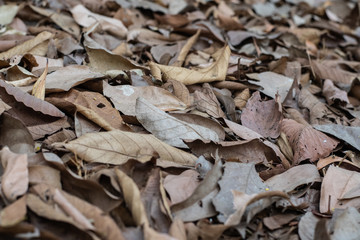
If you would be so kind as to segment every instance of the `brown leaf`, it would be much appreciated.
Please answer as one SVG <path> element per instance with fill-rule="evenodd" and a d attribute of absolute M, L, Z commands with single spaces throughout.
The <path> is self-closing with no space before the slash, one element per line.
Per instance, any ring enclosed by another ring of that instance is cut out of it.
<path fill-rule="evenodd" d="M 236 107 L 242 110 L 244 109 L 249 98 L 251 97 L 249 88 L 247 88 L 242 91 L 243 92 L 238 92 L 235 96 L 234 100 Z"/>
<path fill-rule="evenodd" d="M 194 103 L 196 107 L 199 111 L 205 112 L 211 116 L 215 117 L 216 118 L 225 117 L 225 115 L 221 108 L 220 104 L 216 97 L 216 96 L 213 91 L 209 84 L 205 83 L 202 90 L 200 91 L 195 91 L 194 96 Z"/>
<path fill-rule="evenodd" d="M 201 32 L 200 28 L 196 33 L 196 34 L 189 38 L 188 40 L 181 50 L 179 54 L 177 60 L 171 65 L 178 67 L 182 67 L 183 64 L 185 60 L 188 53 L 193 45 L 194 45 L 198 38 Z"/>
<path fill-rule="evenodd" d="M 183 83 L 187 85 L 198 83 L 210 82 L 217 81 L 225 81 L 226 73 L 230 56 L 230 49 L 228 45 L 217 51 L 213 56 L 215 60 L 215 62 L 206 68 L 196 70 L 188 69 L 180 67 L 167 66 L 158 64 L 151 62 L 149 63 L 151 72 L 154 77 L 160 80 L 174 79 Z"/>
<path fill-rule="evenodd" d="M 0 152 L 0 157 L 2 165 L 4 169 L 4 173 L 2 177 L 1 189 L 8 201 L 16 201 L 17 197 L 21 196 L 27 192 L 29 180 L 27 165 L 28 165 L 27 154 L 17 154 L 10 151 L 8 147 L 4 147 Z"/>
<path fill-rule="evenodd" d="M 255 92 L 251 98 L 247 102 L 246 107 L 243 111 L 241 115 L 241 121 L 243 125 L 262 135 L 263 137 L 268 138 L 266 137 L 277 138 L 280 134 L 280 123 L 282 119 L 282 114 L 279 110 L 279 107 L 275 100 L 263 101 L 261 99 L 260 92 Z"/>
<path fill-rule="evenodd" d="M 165 177 L 164 182 L 164 187 L 169 195 L 171 200 L 171 204 L 176 204 L 183 201 L 189 197 L 194 191 L 199 184 L 198 180 L 197 179 L 199 175 L 198 171 L 192 170 L 190 169 L 185 171 L 179 175 L 169 175 Z"/>
<path fill-rule="evenodd" d="M 46 92 L 57 92 L 68 91 L 72 88 L 76 86 L 91 80 L 94 79 L 103 77 L 104 75 L 98 72 L 92 70 L 86 66 L 71 65 L 61 68 L 47 75 L 46 80 Z"/>
<path fill-rule="evenodd" d="M 184 84 L 178 81 L 174 80 L 168 80 L 162 87 L 175 95 L 175 97 L 176 97 L 188 106 L 190 106 L 192 102 L 192 100 L 189 91 Z"/>
<path fill-rule="evenodd" d="M 302 161 L 309 159 L 312 163 L 320 158 L 328 156 L 331 152 L 337 145 L 338 141 L 333 139 L 309 126 L 305 126 L 300 124 L 293 120 L 284 119 L 281 125 L 281 129 L 286 135 L 289 142 L 292 147 L 294 154 L 293 164 L 297 165 Z"/>
<path fill-rule="evenodd" d="M 34 153 L 35 149 L 34 148 L 34 142 L 32 137 L 28 130 L 21 121 L 17 119 L 6 113 L 0 116 L 0 143 L 1 145 L 9 147 L 12 152 L 19 153 L 24 153 L 29 154 Z"/>
<path fill-rule="evenodd" d="M 143 162 L 149 161 L 153 157 L 155 153 L 159 154 L 160 159 L 171 164 L 181 164 L 187 166 L 194 166 L 196 159 L 196 157 L 190 154 L 170 146 L 162 142 L 153 136 L 152 135 L 127 132 L 115 130 L 114 131 L 86 134 L 77 139 L 65 144 L 58 143 L 56 146 L 60 145 L 72 151 L 85 161 L 106 163 L 119 165 L 124 163 L 131 159 L 136 159 Z"/>
<path fill-rule="evenodd" d="M 139 97 L 136 102 L 136 116 L 138 120 L 143 126 L 147 130 L 153 134 L 159 139 L 172 146 L 176 147 L 187 148 L 186 144 L 181 140 L 183 139 L 196 140 L 194 139 L 209 140 L 215 142 L 219 142 L 219 137 L 217 133 L 208 128 L 206 128 L 200 125 L 192 124 L 179 120 L 164 112 L 154 106 L 143 98 Z"/>
<path fill-rule="evenodd" d="M 31 134 L 34 140 L 37 140 L 46 136 L 54 133 L 58 131 L 63 128 L 69 128 L 71 127 L 69 123 L 67 118 L 62 118 L 60 119 L 50 123 L 36 125 L 27 127 L 27 128 Z"/>
<path fill-rule="evenodd" d="M 43 113 L 43 114 L 55 117 L 65 117 L 64 113 L 51 104 L 47 102 L 34 97 L 29 94 L 24 92 L 19 89 L 8 84 L 3 81 L 0 80 L 0 87 L 4 89 L 5 90 L 7 94 L 14 97 L 17 101 L 22 103 L 26 106 L 36 111 Z"/>
<path fill-rule="evenodd" d="M 335 166 L 330 166 L 327 171 L 323 180 L 321 189 L 320 208 L 320 213 L 329 213 L 333 212 L 336 208 L 340 208 L 344 209 L 348 207 L 353 207 L 358 208 L 360 204 L 359 191 L 354 192 L 357 187 L 358 189 L 358 183 L 360 180 L 360 175 L 358 172 L 346 170 Z M 346 195 L 353 192 L 353 196 L 349 198 L 346 198 Z"/>
<path fill-rule="evenodd" d="M 336 103 L 341 105 L 344 106 L 349 102 L 346 92 L 337 88 L 330 79 L 326 79 L 323 84 L 323 89 L 322 89 L 324 97 L 325 96 L 328 103 L 330 105 L 336 104 Z"/>

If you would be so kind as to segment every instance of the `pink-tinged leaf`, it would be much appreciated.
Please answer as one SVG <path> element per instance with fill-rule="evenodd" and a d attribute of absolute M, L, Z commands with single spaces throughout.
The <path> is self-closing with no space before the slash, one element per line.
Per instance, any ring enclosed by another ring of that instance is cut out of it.
<path fill-rule="evenodd" d="M 339 141 L 329 137 L 310 126 L 306 126 L 289 119 L 282 120 L 281 130 L 285 133 L 294 153 L 293 164 L 299 164 L 300 162 L 309 159 L 312 163 L 320 158 L 328 156 L 333 150 L 337 145 Z"/>

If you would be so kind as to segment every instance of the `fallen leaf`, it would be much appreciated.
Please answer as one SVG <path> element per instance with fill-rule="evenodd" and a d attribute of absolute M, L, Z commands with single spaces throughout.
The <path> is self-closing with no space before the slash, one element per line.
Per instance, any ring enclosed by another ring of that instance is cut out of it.
<path fill-rule="evenodd" d="M 352 207 L 359 208 L 360 200 L 359 196 L 354 196 L 349 199 L 344 199 L 344 196 L 349 192 L 353 191 L 357 187 L 360 180 L 360 174 L 354 171 L 347 170 L 334 166 L 330 166 L 327 171 L 323 180 L 321 189 L 320 208 L 320 213 L 326 213 L 333 212 L 335 208 L 340 208 L 344 209 L 348 207 Z"/>
<path fill-rule="evenodd" d="M 293 83 L 294 79 L 292 79 L 283 75 L 272 72 L 263 72 L 261 73 L 257 73 L 247 74 L 247 77 L 257 80 L 259 81 L 255 81 L 249 80 L 250 83 L 261 86 L 264 89 L 260 90 L 260 91 L 268 96 L 272 97 L 274 100 L 277 93 L 280 97 L 281 103 L 284 102 L 285 99 L 288 94 Z"/>
<path fill-rule="evenodd" d="M 35 47 L 47 40 L 53 37 L 53 34 L 45 31 L 37 35 L 36 37 L 25 42 L 12 48 L 5 52 L 0 53 L 0 59 L 8 59 L 14 56 L 15 55 L 23 54 L 28 52 Z"/>
<path fill-rule="evenodd" d="M 27 212 L 26 205 L 26 195 L 19 199 L 2 209 L 0 213 L 0 226 L 4 228 L 9 228 L 13 226 L 15 226 L 24 220 L 25 220 Z"/>
<path fill-rule="evenodd" d="M 32 94 L 33 96 L 42 100 L 46 99 L 45 98 L 45 86 L 46 78 L 48 71 L 48 63 L 47 63 L 44 71 L 41 75 L 37 80 L 34 85 L 32 90 Z"/>
<path fill-rule="evenodd" d="M 330 79 L 326 79 L 323 84 L 323 90 L 322 88 L 323 93 L 326 98 L 329 105 L 338 104 L 345 106 L 349 101 L 346 92 L 337 88 Z"/>
<path fill-rule="evenodd" d="M 265 137 L 277 138 L 280 134 L 280 125 L 282 118 L 282 114 L 279 110 L 278 104 L 275 100 L 263 101 L 261 99 L 260 92 L 255 92 L 251 98 L 247 102 L 246 106 L 243 110 L 241 115 L 241 119 L 242 125 L 249 128 Z M 256 119 L 256 121 L 253 120 Z"/>
<path fill-rule="evenodd" d="M 214 142 L 219 142 L 219 137 L 217 133 L 208 128 L 202 127 L 201 125 L 191 124 L 177 119 L 162 111 L 154 106 L 143 98 L 139 97 L 136 102 L 136 116 L 138 120 L 143 126 L 146 129 L 159 139 L 172 146 L 176 147 L 187 148 L 187 145 L 181 139 L 192 140 L 198 139 L 205 140 L 210 140 Z"/>
<path fill-rule="evenodd" d="M 310 126 L 305 126 L 296 122 L 296 121 L 288 119 L 283 119 L 281 126 L 281 130 L 285 133 L 294 153 L 293 162 L 296 165 L 303 161 L 309 159 L 312 163 L 320 158 L 328 156 L 331 152 L 337 145 L 338 141 L 333 139 L 318 131 Z"/>
<path fill-rule="evenodd" d="M 157 87 L 153 86 L 139 87 L 135 87 L 128 85 L 115 86 L 111 86 L 103 81 L 103 91 L 105 96 L 109 98 L 113 103 L 116 109 L 117 109 L 126 115 L 135 116 L 136 114 L 136 101 L 138 97 L 142 97 L 148 101 L 155 106 L 164 111 L 183 110 L 187 107 L 185 104 L 169 92 L 164 89 Z"/>
<path fill-rule="evenodd" d="M 155 153 L 159 154 L 161 160 L 168 161 L 189 166 L 194 166 L 196 160 L 195 156 L 170 146 L 162 142 L 153 136 L 148 134 L 142 134 L 120 131 L 121 130 L 108 131 L 110 132 L 92 133 L 86 134 L 77 139 L 65 144 L 57 143 L 56 146 L 58 145 L 63 146 L 77 154 L 81 158 L 90 162 L 98 162 L 118 165 L 123 164 L 130 159 L 137 159 L 143 162 L 148 161 L 153 157 Z"/>
<path fill-rule="evenodd" d="M 265 191 L 266 186 L 261 179 L 257 173 L 255 169 L 255 165 L 251 163 L 246 163 L 226 162 L 224 165 L 224 173 L 222 177 L 218 182 L 220 189 L 219 193 L 214 197 L 212 201 L 216 209 L 219 213 L 218 218 L 220 222 L 225 222 L 235 211 L 231 203 L 233 202 L 233 196 L 231 192 L 235 190 L 243 192 L 249 194 L 259 193 L 260 192 Z"/>
<path fill-rule="evenodd" d="M 24 195 L 28 189 L 28 185 L 29 181 L 27 164 L 28 165 L 27 154 L 17 154 L 10 151 L 8 147 L 4 147 L 0 152 L 0 157 L 2 165 L 4 169 L 4 173 L 2 177 L 1 189 L 5 196 L 7 200 L 12 202 L 16 200 L 20 196 Z"/>
<path fill-rule="evenodd" d="M 230 55 L 230 49 L 227 45 L 218 51 L 213 55 L 215 62 L 206 68 L 196 70 L 188 69 L 180 67 L 167 66 L 158 64 L 151 62 L 149 64 L 152 75 L 156 78 L 160 80 L 174 79 L 183 83 L 187 85 L 198 83 L 210 82 L 217 81 L 224 81 L 225 79 L 227 69 Z"/>

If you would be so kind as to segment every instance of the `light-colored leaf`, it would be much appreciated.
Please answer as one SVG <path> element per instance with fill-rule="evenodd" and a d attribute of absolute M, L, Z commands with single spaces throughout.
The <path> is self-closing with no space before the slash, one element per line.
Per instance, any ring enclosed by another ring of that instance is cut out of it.
<path fill-rule="evenodd" d="M 153 134 L 158 138 L 168 144 L 175 147 L 188 148 L 186 144 L 181 140 L 184 139 L 193 140 L 197 139 L 206 140 L 210 140 L 214 142 L 219 142 L 219 137 L 216 132 L 211 130 L 211 129 L 200 126 L 201 125 L 192 124 L 179 120 L 162 111 L 154 106 L 143 98 L 139 97 L 136 103 L 136 116 L 138 120 L 143 126 L 147 130 Z"/>
<path fill-rule="evenodd" d="M 351 206 L 356 208 L 360 208 L 360 196 L 358 192 L 357 196 L 353 196 L 349 199 L 343 199 L 346 194 L 351 191 L 354 191 L 354 188 L 358 187 L 358 183 L 360 182 L 360 173 L 353 171 L 346 170 L 335 166 L 330 166 L 327 171 L 323 180 L 321 188 L 320 208 L 320 212 L 323 213 L 333 212 L 335 208 L 340 208 L 344 209 Z"/>
<path fill-rule="evenodd" d="M 2 177 L 1 186 L 2 191 L 7 199 L 10 201 L 15 201 L 19 196 L 24 195 L 28 188 L 29 179 L 28 174 L 28 160 L 26 154 L 17 154 L 10 151 L 8 147 L 4 147 L 0 152 L 0 158 L 3 168 L 5 169 Z"/>
<path fill-rule="evenodd" d="M 14 4 L 10 4 L 8 5 L 4 5 L 0 6 L 0 25 L 6 25 L 11 23 L 16 15 L 18 11 L 19 8 L 20 7 Z"/>
<path fill-rule="evenodd" d="M 166 162 L 184 165 L 187 166 L 195 166 L 196 157 L 188 153 L 175 148 L 162 142 L 152 135 L 127 132 L 116 130 L 108 132 L 94 133 L 86 134 L 77 139 L 65 144 L 61 143 L 55 144 L 58 146 L 63 146 L 75 153 L 79 157 L 85 160 L 85 161 L 106 163 L 118 165 L 123 164 L 130 159 L 137 159 L 143 162 L 148 161 L 157 154 L 159 155 L 160 159 Z"/>
<path fill-rule="evenodd" d="M 49 32 L 44 31 L 44 32 L 39 33 L 36 37 L 25 42 L 12 48 L 5 52 L 0 53 L 0 59 L 8 59 L 14 56 L 15 55 L 20 55 L 24 54 L 28 52 L 35 47 L 40 44 L 49 39 L 53 37 L 53 34 Z"/>
<path fill-rule="evenodd" d="M 188 53 L 193 45 L 194 45 L 198 38 L 201 32 L 200 28 L 196 33 L 196 34 L 189 38 L 188 40 L 181 50 L 176 61 L 173 64 L 173 66 L 179 67 L 183 67 L 182 66 Z"/>
<path fill-rule="evenodd" d="M 217 81 L 224 81 L 226 76 L 230 54 L 231 52 L 229 46 L 225 46 L 217 51 L 214 55 L 215 62 L 210 65 L 209 67 L 195 70 L 178 67 L 162 65 L 151 62 L 149 63 L 151 72 L 154 77 L 160 80 L 174 79 L 188 85 L 197 83 L 201 83 Z"/>
<path fill-rule="evenodd" d="M 158 108 L 164 111 L 182 110 L 186 109 L 186 105 L 181 101 L 169 92 L 164 89 L 155 86 L 135 87 L 129 85 L 111 86 L 105 82 L 103 82 L 103 91 L 105 96 L 109 98 L 113 103 L 116 109 L 120 111 L 126 115 L 135 116 L 136 114 L 136 101 L 139 96 L 145 99 Z"/>
<path fill-rule="evenodd" d="M 39 78 L 37 80 L 34 85 L 32 90 L 32 94 L 33 96 L 42 100 L 44 100 L 45 96 L 45 88 L 46 78 L 48 71 L 48 63 L 46 63 L 46 66 L 43 72 Z"/>
<path fill-rule="evenodd" d="M 249 80 L 250 83 L 261 86 L 264 89 L 260 90 L 260 91 L 268 96 L 272 97 L 274 100 L 276 94 L 280 95 L 281 102 L 283 102 L 288 94 L 293 83 L 294 79 L 287 77 L 283 75 L 272 72 L 264 72 L 260 73 L 256 73 L 246 74 L 249 78 L 258 80 L 259 81 L 255 81 Z"/>
<path fill-rule="evenodd" d="M 26 206 L 26 196 L 23 196 L 23 197 L 17 200 L 11 204 L 2 209 L 0 213 L 0 226 L 3 227 L 10 227 L 14 226 L 18 224 L 22 221 L 25 220 L 27 211 Z"/>

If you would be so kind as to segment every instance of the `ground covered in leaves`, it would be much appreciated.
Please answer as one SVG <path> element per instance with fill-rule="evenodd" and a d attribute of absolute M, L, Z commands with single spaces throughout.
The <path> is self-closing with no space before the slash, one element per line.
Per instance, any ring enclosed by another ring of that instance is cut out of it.
<path fill-rule="evenodd" d="M 360 69 L 360 21 L 358 1 L 316 0 L 175 0 L 101 0 L 76 0 L 0 1 L 0 158 L 1 164 L 0 231 L 1 239 L 247 239 L 360 239 Z"/>

